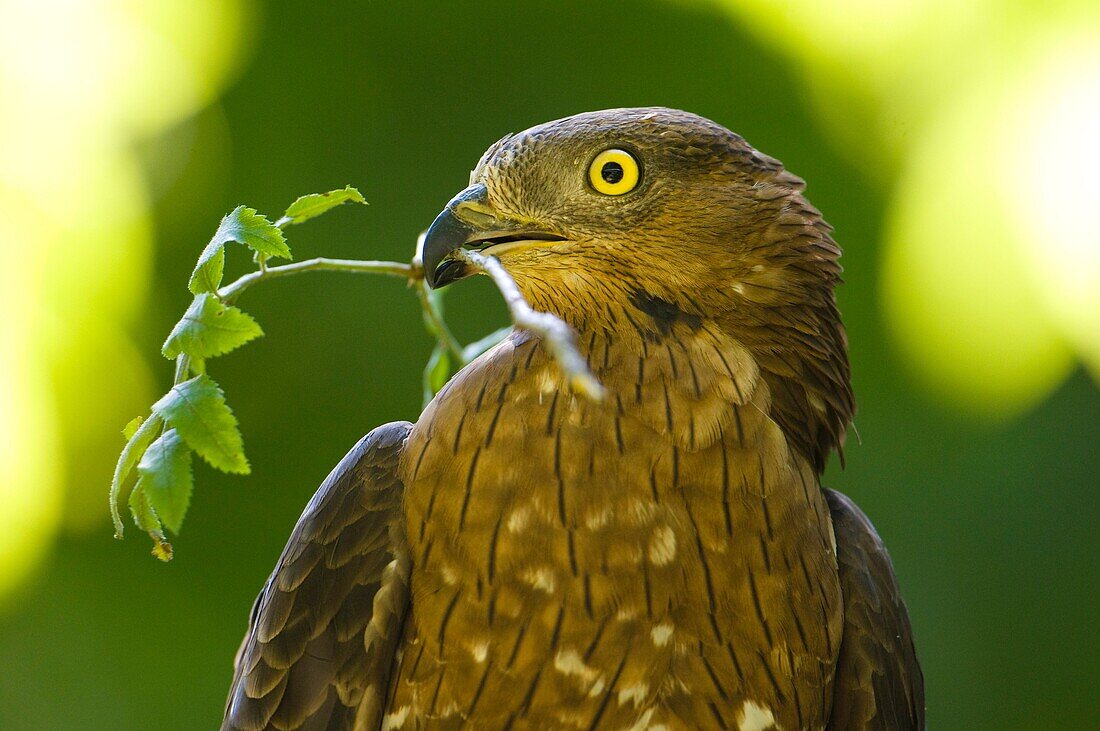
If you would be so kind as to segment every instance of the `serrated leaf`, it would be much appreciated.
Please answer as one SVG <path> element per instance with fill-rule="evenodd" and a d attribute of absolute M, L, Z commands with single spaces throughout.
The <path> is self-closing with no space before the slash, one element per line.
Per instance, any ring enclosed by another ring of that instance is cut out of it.
<path fill-rule="evenodd" d="M 234 241 L 243 244 L 259 254 L 272 258 L 292 259 L 291 253 L 282 231 L 256 210 L 242 206 L 239 206 L 224 219 L 219 227 L 219 231 L 226 241 Z"/>
<path fill-rule="evenodd" d="M 188 287 L 192 293 L 197 294 L 204 292 L 215 292 L 220 287 L 224 271 L 225 256 L 224 249 L 224 241 L 219 242 L 211 241 L 203 251 L 189 280 Z"/>
<path fill-rule="evenodd" d="M 501 328 L 478 340 L 464 347 L 462 353 L 464 363 L 468 363 L 487 351 L 496 346 L 512 332 L 513 327 L 510 325 Z"/>
<path fill-rule="evenodd" d="M 140 528 L 148 533 L 154 544 L 152 554 L 161 561 L 170 561 L 174 553 L 171 545 L 165 538 L 159 518 L 150 503 L 148 496 L 139 484 L 131 494 L 128 503 L 135 523 Z"/>
<path fill-rule="evenodd" d="M 307 195 L 300 197 L 286 209 L 284 220 L 288 223 L 298 224 L 324 213 L 346 202 L 354 202 L 366 205 L 366 201 L 358 190 L 350 186 L 324 193 Z"/>
<path fill-rule="evenodd" d="M 134 492 L 143 491 L 156 514 L 172 532 L 178 533 L 189 504 L 193 486 L 192 469 L 192 452 L 184 442 L 176 429 L 169 429 L 148 447 L 138 466 L 139 479 Z"/>
<path fill-rule="evenodd" d="M 159 533 L 163 535 L 160 520 L 152 508 L 144 490 L 136 488 L 131 492 L 128 502 L 135 524 L 140 528 L 151 534 Z"/>
<path fill-rule="evenodd" d="M 247 474 L 250 470 L 243 448 L 243 442 L 236 420 L 226 402 L 221 388 L 208 375 L 200 375 L 175 386 L 153 406 L 153 411 L 178 431 L 187 445 L 214 467 L 228 473 Z"/>
<path fill-rule="evenodd" d="M 235 307 L 223 304 L 212 292 L 197 295 L 181 319 L 175 326 L 162 347 L 162 352 L 166 358 L 172 359 L 183 353 L 196 358 L 206 358 L 220 356 L 262 335 L 263 331 L 253 318 Z"/>
<path fill-rule="evenodd" d="M 128 441 L 133 437 L 144 420 L 143 416 L 137 416 L 125 425 L 122 431 L 124 438 Z"/>
<path fill-rule="evenodd" d="M 112 478 L 109 495 L 110 509 L 116 538 L 121 538 L 124 529 L 120 513 L 123 496 L 123 488 L 130 473 L 137 464 L 163 423 L 162 418 L 155 413 L 148 418 L 142 421 L 134 428 L 118 459 Z M 126 431 L 138 420 L 132 420 L 127 426 Z"/>
<path fill-rule="evenodd" d="M 450 378 L 451 372 L 450 356 L 443 343 L 437 343 L 431 354 L 423 372 L 423 407 L 427 405 L 442 388 Z"/>
<path fill-rule="evenodd" d="M 224 268 L 224 247 L 227 242 L 238 242 L 266 257 L 292 258 L 282 231 L 254 209 L 243 206 L 239 206 L 223 218 L 211 241 L 204 249 L 191 276 L 188 287 L 192 293 L 215 292 L 221 284 Z"/>

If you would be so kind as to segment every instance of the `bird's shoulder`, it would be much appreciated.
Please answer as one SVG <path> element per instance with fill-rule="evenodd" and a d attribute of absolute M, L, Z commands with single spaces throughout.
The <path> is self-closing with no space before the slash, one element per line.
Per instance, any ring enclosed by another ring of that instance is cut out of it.
<path fill-rule="evenodd" d="M 222 728 L 228 731 L 274 727 L 290 729 L 314 728 L 377 715 L 388 683 L 390 660 L 397 646 L 408 596 L 409 561 L 401 545 L 399 518 L 403 489 L 396 468 L 412 424 L 396 421 L 377 428 L 361 439 L 329 474 L 303 511 L 275 568 L 254 603 L 247 632 L 239 651 Z"/>
<path fill-rule="evenodd" d="M 923 674 L 916 654 L 912 629 L 889 553 L 870 520 L 850 498 L 834 490 L 824 489 L 835 535 L 838 570 L 844 605 L 843 639 L 838 656 L 830 730 L 849 728 L 915 730 L 924 728 L 925 707 Z"/>

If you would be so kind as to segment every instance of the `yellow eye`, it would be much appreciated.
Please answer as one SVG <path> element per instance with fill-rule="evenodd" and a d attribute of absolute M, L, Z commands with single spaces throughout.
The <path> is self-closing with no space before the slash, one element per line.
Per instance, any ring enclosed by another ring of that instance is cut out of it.
<path fill-rule="evenodd" d="M 609 149 L 600 153 L 592 162 L 589 169 L 589 180 L 593 188 L 600 193 L 613 196 L 622 195 L 629 192 L 635 188 L 639 181 L 639 167 L 635 158 L 629 153 L 620 149 Z"/>

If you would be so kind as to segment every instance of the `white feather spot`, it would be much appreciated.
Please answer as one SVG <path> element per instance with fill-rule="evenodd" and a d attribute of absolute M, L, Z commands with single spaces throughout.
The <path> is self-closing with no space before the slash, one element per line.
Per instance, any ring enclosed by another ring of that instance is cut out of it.
<path fill-rule="evenodd" d="M 440 568 L 440 573 L 445 584 L 454 586 L 457 582 L 457 574 L 456 570 L 451 564 L 443 563 Z"/>
<path fill-rule="evenodd" d="M 556 670 L 567 675 L 576 675 L 582 677 L 589 677 L 594 678 L 597 673 L 594 669 L 586 665 L 577 651 L 571 649 L 569 650 L 559 650 L 555 657 L 554 665 Z"/>
<path fill-rule="evenodd" d="M 611 517 L 611 508 L 606 506 L 601 510 L 587 512 L 585 518 L 585 526 L 590 530 L 595 530 L 608 524 Z"/>
<path fill-rule="evenodd" d="M 547 501 L 542 500 L 537 493 L 530 498 L 529 506 L 533 517 L 544 522 L 552 521 L 556 519 L 557 511 L 556 505 L 552 505 Z"/>
<path fill-rule="evenodd" d="M 778 729 L 772 710 L 763 707 L 752 701 L 745 701 L 738 716 L 739 731 L 762 731 L 774 727 Z"/>
<path fill-rule="evenodd" d="M 558 390 L 559 386 L 551 368 L 544 368 L 539 373 L 537 377 L 537 383 L 540 393 L 545 394 L 551 394 Z"/>
<path fill-rule="evenodd" d="M 635 620 L 638 616 L 638 609 L 632 606 L 623 607 L 618 610 L 615 615 L 615 620 L 622 622 L 627 622 Z"/>
<path fill-rule="evenodd" d="M 590 685 L 589 695 L 594 697 L 603 693 L 605 686 L 604 681 L 597 670 L 587 665 L 576 650 L 571 649 L 567 650 L 559 650 L 555 657 L 554 664 L 555 669 L 565 675 L 575 677 L 581 680 L 583 684 Z"/>
<path fill-rule="evenodd" d="M 487 641 L 483 640 L 470 644 L 469 649 L 474 660 L 478 663 L 482 663 L 486 661 L 489 645 Z"/>
<path fill-rule="evenodd" d="M 620 689 L 618 696 L 618 704 L 623 705 L 630 701 L 636 708 L 645 700 L 648 695 L 649 689 L 647 683 L 640 682 Z"/>
<path fill-rule="evenodd" d="M 673 634 L 674 628 L 671 624 L 663 623 L 653 627 L 651 631 L 652 641 L 656 647 L 662 647 L 666 645 Z"/>
<path fill-rule="evenodd" d="M 583 728 L 585 725 L 585 721 L 579 710 L 574 709 L 560 709 L 555 712 L 558 722 L 557 727 L 564 728 Z"/>
<path fill-rule="evenodd" d="M 636 525 L 643 526 L 652 522 L 657 513 L 657 505 L 653 502 L 649 500 L 633 500 L 629 502 L 627 514 L 632 523 Z"/>
<path fill-rule="evenodd" d="M 436 715 L 440 718 L 447 718 L 452 717 L 458 714 L 460 709 L 457 702 L 452 699 L 443 708 L 436 711 Z"/>
<path fill-rule="evenodd" d="M 552 569 L 542 565 L 541 567 L 529 568 L 522 573 L 522 578 L 534 588 L 541 590 L 549 594 L 553 594 L 556 584 L 555 576 Z"/>
<path fill-rule="evenodd" d="M 648 553 L 650 561 L 655 565 L 660 566 L 666 565 L 672 561 L 676 554 L 676 538 L 672 529 L 666 525 L 655 529 L 650 539 Z"/>
<path fill-rule="evenodd" d="M 512 511 L 507 520 L 506 526 L 509 531 L 513 533 L 518 533 L 524 530 L 530 521 L 532 511 L 530 507 L 521 507 Z"/>
<path fill-rule="evenodd" d="M 382 731 L 388 731 L 401 728 L 405 725 L 407 719 L 410 713 L 410 706 L 404 706 L 396 711 L 385 715 L 383 722 L 381 727 Z"/>

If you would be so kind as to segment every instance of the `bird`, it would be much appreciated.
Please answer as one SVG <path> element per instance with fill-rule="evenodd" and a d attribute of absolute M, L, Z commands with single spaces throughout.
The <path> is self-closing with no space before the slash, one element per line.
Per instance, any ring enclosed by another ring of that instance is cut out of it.
<path fill-rule="evenodd" d="M 581 113 L 506 136 L 486 150 L 463 188 L 432 222 L 422 246 L 426 284 L 440 288 L 476 273 L 460 254 L 463 249 L 496 258 L 532 307 L 564 319 L 604 393 L 598 400 L 574 391 L 540 336 L 520 328 L 455 374 L 414 422 L 393 422 L 370 431 L 333 470 L 310 501 L 255 603 L 236 662 L 222 729 L 740 729 L 923 729 L 924 684 L 909 618 L 889 554 L 872 524 L 852 500 L 820 483 L 827 459 L 842 449 L 855 409 L 845 333 L 836 302 L 840 250 L 820 212 L 805 198 L 805 181 L 725 127 L 693 113 L 649 106 Z"/>

